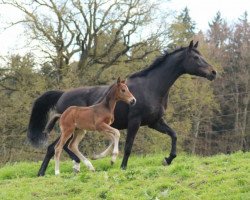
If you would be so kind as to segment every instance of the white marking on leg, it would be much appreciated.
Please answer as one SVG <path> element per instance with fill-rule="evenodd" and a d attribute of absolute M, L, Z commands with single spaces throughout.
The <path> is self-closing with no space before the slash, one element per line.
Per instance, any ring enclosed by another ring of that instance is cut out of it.
<path fill-rule="evenodd" d="M 80 163 L 77 163 L 77 162 L 73 160 L 73 168 L 76 172 L 80 172 Z"/>
<path fill-rule="evenodd" d="M 59 165 L 59 161 L 55 156 L 55 175 L 59 175 L 60 174 Z"/>
<path fill-rule="evenodd" d="M 112 155 L 111 163 L 114 163 L 115 162 L 117 157 L 119 153 L 119 143 L 120 133 L 117 129 L 113 129 L 114 131 L 114 147 Z"/>
<path fill-rule="evenodd" d="M 113 141 L 111 141 L 109 146 L 108 146 L 106 150 L 105 150 L 101 153 L 97 155 L 93 155 L 93 159 L 99 159 L 107 156 L 111 150 L 113 145 Z"/>
<path fill-rule="evenodd" d="M 60 173 L 60 171 L 59 170 L 55 170 L 55 174 L 57 177 Z"/>
<path fill-rule="evenodd" d="M 89 160 L 85 158 L 83 161 L 85 165 L 86 165 L 89 170 L 94 171 L 95 171 L 95 169 L 92 164 Z"/>

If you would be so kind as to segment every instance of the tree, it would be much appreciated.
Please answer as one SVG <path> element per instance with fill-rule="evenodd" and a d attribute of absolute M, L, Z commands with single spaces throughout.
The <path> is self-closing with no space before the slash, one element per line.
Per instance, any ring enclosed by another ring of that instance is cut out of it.
<path fill-rule="evenodd" d="M 62 80 L 64 72 L 69 70 L 70 66 L 69 64 L 78 57 L 77 68 L 77 75 L 81 80 L 86 70 L 94 66 L 99 65 L 99 70 L 96 78 L 99 78 L 102 72 L 118 62 L 121 57 L 127 54 L 134 48 L 141 48 L 162 35 L 163 31 L 159 28 L 146 37 L 140 38 L 140 42 L 134 38 L 141 36 L 138 29 L 145 26 L 153 21 L 153 12 L 155 11 L 156 5 L 147 0 L 124 0 L 118 1 L 86 0 L 82 1 L 78 0 L 64 0 L 60 1 L 52 0 L 24 0 L 20 1 L 14 0 L 1 0 L 1 3 L 13 6 L 24 14 L 24 18 L 16 22 L 10 24 L 10 26 L 20 23 L 24 24 L 26 28 L 28 38 L 30 43 L 35 45 L 51 64 L 56 72 L 58 83 Z M 103 35 L 112 35 L 107 41 L 102 41 Z M 156 49 L 149 51 L 145 50 L 144 57 Z M 103 48 L 99 49 L 101 39 Z"/>
<path fill-rule="evenodd" d="M 15 155 L 20 155 L 16 152 L 21 152 L 20 149 L 25 148 L 24 144 L 26 136 L 26 132 L 31 106 L 31 105 L 34 100 L 41 92 L 45 90 L 46 86 L 46 82 L 43 77 L 36 68 L 36 64 L 32 55 L 28 54 L 24 56 L 12 55 L 6 58 L 4 63 L 1 63 L 0 72 L 0 99 L 1 97 L 0 106 L 0 127 L 2 146 L 1 144 L 0 151 L 5 153 L 2 159 L 13 156 L 11 152 L 11 148 L 19 148 L 20 151 L 16 151 Z"/>
<path fill-rule="evenodd" d="M 228 40 L 229 29 L 227 24 L 225 20 L 221 17 L 221 14 L 219 10 L 216 14 L 216 15 L 211 23 L 209 23 L 209 27 L 208 34 L 209 42 L 215 44 L 216 49 L 217 48 L 221 48 L 226 45 L 226 41 Z"/>
<path fill-rule="evenodd" d="M 168 35 L 168 36 L 170 40 L 170 45 L 167 46 L 172 50 L 179 46 L 184 46 L 188 44 L 195 34 L 194 29 L 195 31 L 195 24 L 192 20 L 189 14 L 189 11 L 187 7 L 185 7 L 181 13 L 176 17 L 173 23 L 172 22 L 169 28 Z"/>
<path fill-rule="evenodd" d="M 250 69 L 249 71 L 250 55 L 250 24 L 247 18 L 247 13 L 246 11 L 240 19 L 239 17 L 239 22 L 235 26 L 234 32 L 231 37 L 231 42 L 228 50 L 229 54 L 228 67 L 227 71 L 229 76 L 228 85 L 232 93 L 234 93 L 233 97 L 234 105 L 235 121 L 234 126 L 236 134 L 238 133 L 241 139 L 240 144 L 242 150 L 246 151 L 246 141 L 247 121 L 249 105 L 249 101 L 250 99 L 248 94 L 250 89 L 249 85 Z"/>

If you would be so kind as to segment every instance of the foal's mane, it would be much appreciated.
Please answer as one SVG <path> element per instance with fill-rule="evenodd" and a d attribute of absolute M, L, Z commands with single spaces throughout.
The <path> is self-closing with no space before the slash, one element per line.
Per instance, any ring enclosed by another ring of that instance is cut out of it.
<path fill-rule="evenodd" d="M 164 53 L 155 59 L 151 65 L 150 65 L 146 68 L 138 72 L 136 72 L 130 75 L 129 78 L 137 77 L 141 77 L 146 75 L 151 71 L 156 68 L 160 66 L 160 64 L 164 62 L 168 57 L 176 53 L 184 50 L 188 48 L 189 47 L 180 47 L 169 53 L 166 51 L 164 51 Z M 199 54 L 199 51 L 198 50 L 193 48 L 192 50 Z"/>
<path fill-rule="evenodd" d="M 103 101 L 109 94 L 111 90 L 116 83 L 112 84 L 107 88 L 107 89 L 103 95 L 102 94 L 101 99 L 100 97 L 96 103 L 99 103 Z"/>

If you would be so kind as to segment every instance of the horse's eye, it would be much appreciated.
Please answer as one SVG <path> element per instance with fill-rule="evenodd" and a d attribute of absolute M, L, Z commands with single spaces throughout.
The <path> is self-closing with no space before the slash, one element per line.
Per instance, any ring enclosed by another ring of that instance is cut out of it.
<path fill-rule="evenodd" d="M 195 61 L 196 60 L 200 58 L 198 56 L 194 56 Z"/>
<path fill-rule="evenodd" d="M 125 89 L 122 89 L 123 94 L 125 91 Z"/>

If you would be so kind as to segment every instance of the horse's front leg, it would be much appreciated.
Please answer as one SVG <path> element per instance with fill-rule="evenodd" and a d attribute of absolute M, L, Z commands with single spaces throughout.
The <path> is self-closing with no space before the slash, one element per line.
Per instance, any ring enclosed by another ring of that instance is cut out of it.
<path fill-rule="evenodd" d="M 158 122 L 150 126 L 149 127 L 158 131 L 162 133 L 167 134 L 171 137 L 171 151 L 169 157 L 164 159 L 163 161 L 163 165 L 170 165 L 172 161 L 176 156 L 176 145 L 177 137 L 175 132 L 167 125 L 165 121 L 161 118 Z"/>
<path fill-rule="evenodd" d="M 141 123 L 141 119 L 138 117 L 134 117 L 136 118 L 130 118 L 128 123 L 127 132 L 126 143 L 125 141 L 124 155 L 121 166 L 121 168 L 125 170 L 126 169 L 128 160 L 131 153 L 132 148 L 134 140 Z"/>

